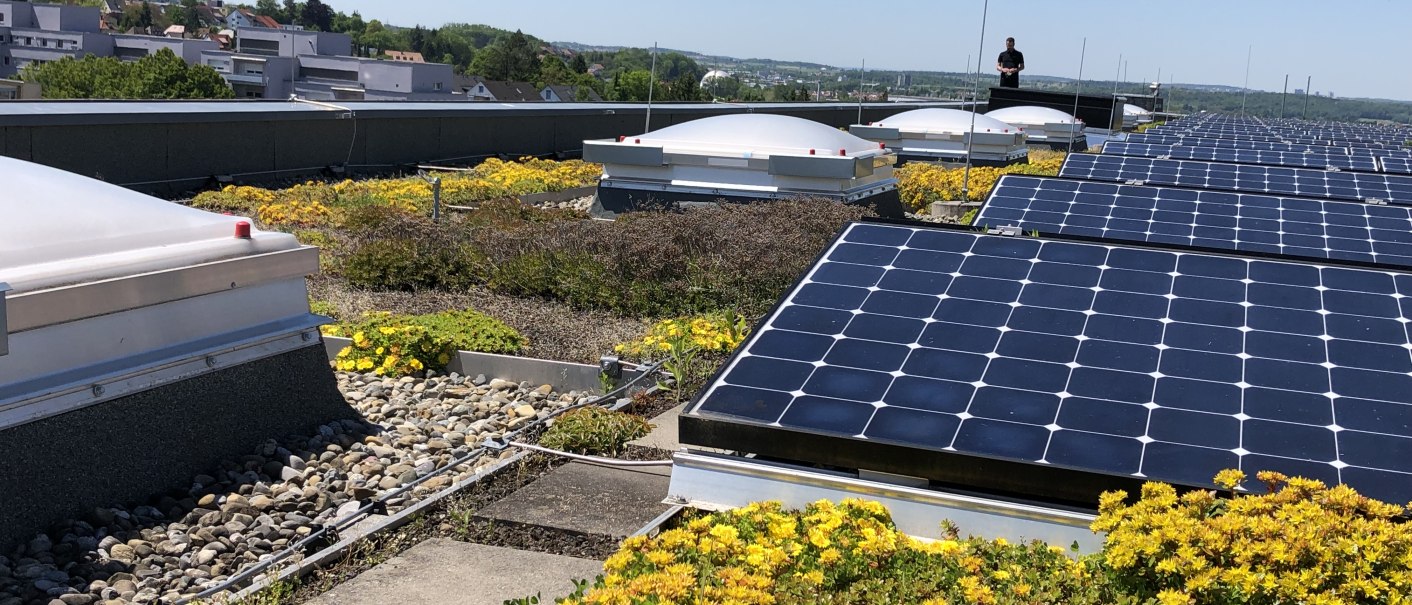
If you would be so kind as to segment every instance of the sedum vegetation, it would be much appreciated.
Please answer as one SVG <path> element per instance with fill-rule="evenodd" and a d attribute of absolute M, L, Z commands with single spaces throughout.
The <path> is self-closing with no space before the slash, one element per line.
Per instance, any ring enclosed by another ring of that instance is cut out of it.
<path fill-rule="evenodd" d="M 327 325 L 322 328 L 323 335 L 349 338 L 353 341 L 336 355 L 335 368 L 344 371 L 373 372 L 379 375 L 394 376 L 410 375 L 427 369 L 443 370 L 457 350 L 510 354 L 518 352 L 527 342 L 520 334 L 498 320 L 468 309 L 421 315 L 401 315 L 389 313 L 370 313 L 354 321 Z"/>
<path fill-rule="evenodd" d="M 947 167 L 934 164 L 911 162 L 896 170 L 901 198 L 906 208 L 913 212 L 924 211 L 931 202 L 960 200 L 962 187 L 966 177 L 964 168 Z M 1022 174 L 1046 176 L 1056 176 L 1065 156 L 1064 152 L 1049 150 L 1031 150 L 1028 163 L 1001 167 L 971 167 L 965 201 L 983 201 L 999 177 L 1006 174 Z"/>
<path fill-rule="evenodd" d="M 1006 605 L 1036 604 L 1251 605 L 1299 604 L 1337 605 L 1405 603 L 1412 593 L 1412 540 L 1401 521 L 1410 509 L 1365 498 L 1345 486 L 1330 488 L 1317 481 L 1261 472 L 1269 492 L 1223 498 L 1203 489 L 1180 494 L 1168 484 L 1147 483 L 1136 502 L 1120 491 L 1103 494 L 1093 531 L 1107 533 L 1102 551 L 1081 557 L 1057 546 L 960 537 L 954 526 L 944 526 L 939 540 L 923 541 L 899 533 L 882 504 L 857 500 L 818 501 L 798 512 L 767 501 L 715 514 L 697 514 L 654 537 L 630 537 L 605 564 L 604 573 L 586 594 L 561 601 L 572 604 L 698 603 L 953 604 Z M 1245 478 L 1239 471 L 1223 471 L 1217 483 L 1232 488 Z"/>

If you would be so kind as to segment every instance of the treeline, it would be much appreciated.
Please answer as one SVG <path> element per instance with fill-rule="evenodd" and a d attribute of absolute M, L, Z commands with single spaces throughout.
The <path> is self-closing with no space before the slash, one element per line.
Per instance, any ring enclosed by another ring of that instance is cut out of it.
<path fill-rule="evenodd" d="M 215 69 L 202 65 L 190 65 L 166 47 L 153 54 L 129 63 L 112 57 L 85 56 L 81 59 L 66 57 L 56 61 L 28 64 L 22 72 L 22 79 L 41 84 L 43 97 L 49 99 L 227 99 L 235 97 L 232 89 Z"/>

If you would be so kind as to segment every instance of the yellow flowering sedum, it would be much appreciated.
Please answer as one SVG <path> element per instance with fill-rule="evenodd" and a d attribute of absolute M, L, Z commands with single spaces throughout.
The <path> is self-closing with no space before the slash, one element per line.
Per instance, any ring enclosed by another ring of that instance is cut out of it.
<path fill-rule="evenodd" d="M 678 384 L 691 384 L 714 371 L 716 360 L 723 358 L 741 344 L 750 331 L 744 316 L 720 313 L 662 320 L 653 325 L 644 336 L 636 340 L 616 345 L 614 350 L 626 357 L 645 360 L 664 359 L 663 368 L 677 378 Z"/>
<path fill-rule="evenodd" d="M 204 192 L 193 198 L 192 206 L 219 212 L 250 214 L 264 226 L 282 228 L 325 226 L 342 223 L 342 212 L 369 205 L 385 206 L 408 212 L 426 212 L 431 208 L 433 192 L 430 182 L 419 177 L 347 180 L 332 184 L 309 181 L 284 189 L 272 190 L 254 187 L 229 185 L 218 191 Z M 525 157 L 518 161 L 486 160 L 468 172 L 449 172 L 441 174 L 443 203 L 457 205 L 593 185 L 601 174 L 601 166 L 577 160 L 555 161 Z"/>
<path fill-rule="evenodd" d="M 819 500 L 802 511 L 785 510 L 778 502 L 761 503 L 693 519 L 650 538 L 630 538 L 605 562 L 603 578 L 586 595 L 564 601 L 571 604 L 619 604 L 642 603 L 681 604 L 868 603 L 959 603 L 1009 604 L 1099 602 L 1084 588 L 1093 582 L 1073 573 L 1082 564 L 1041 544 L 1012 545 L 976 539 L 950 539 L 924 543 L 898 532 L 886 508 L 877 503 L 851 499 L 836 503 Z"/>
<path fill-rule="evenodd" d="M 1161 605 L 1189 603 L 1313 604 L 1405 603 L 1412 594 L 1412 536 L 1400 519 L 1410 509 L 1363 497 L 1347 486 L 1328 487 L 1318 481 L 1263 472 L 1256 476 L 1269 493 L 1220 499 L 1211 491 L 1192 491 L 1180 495 L 1169 484 L 1145 483 L 1139 501 L 1128 505 L 1123 491 L 1104 494 L 1093 530 L 1107 533 L 1104 560 L 1125 588 L 1139 595 L 1153 595 Z M 1226 470 L 1217 475 L 1216 484 L 1230 488 L 1241 484 L 1246 478 L 1240 471 Z"/>
<path fill-rule="evenodd" d="M 933 164 L 913 162 L 905 165 L 895 171 L 900 196 L 908 208 L 914 212 L 924 209 L 930 202 L 959 200 L 966 173 L 963 168 L 949 168 Z M 998 178 L 1006 174 L 1056 175 L 1065 156 L 1063 152 L 1044 150 L 1032 150 L 1028 164 L 1018 164 L 1001 168 L 973 166 L 970 171 L 967 193 L 967 201 L 983 201 Z"/>

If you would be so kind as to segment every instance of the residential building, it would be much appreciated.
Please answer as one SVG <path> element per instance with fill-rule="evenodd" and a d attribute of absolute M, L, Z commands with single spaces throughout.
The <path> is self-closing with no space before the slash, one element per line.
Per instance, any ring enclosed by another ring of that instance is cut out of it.
<path fill-rule="evenodd" d="M 457 88 L 459 92 L 465 95 L 466 100 L 473 101 L 500 101 L 504 102 L 527 101 L 540 101 L 544 100 L 539 91 L 532 83 L 526 82 L 499 81 L 487 80 L 477 76 L 458 77 Z"/>
<path fill-rule="evenodd" d="M 38 83 L 7 79 L 0 79 L 0 100 L 28 100 L 41 98 L 41 87 Z"/>
<path fill-rule="evenodd" d="M 580 100 L 578 96 L 580 87 L 576 86 L 556 85 L 545 86 L 540 93 L 540 98 L 545 101 L 552 102 L 572 102 Z M 590 102 L 599 102 L 604 101 L 597 92 L 590 88 L 585 88 L 584 91 L 585 98 L 581 101 Z"/>
<path fill-rule="evenodd" d="M 238 98 L 288 98 L 292 93 L 314 99 L 421 100 L 452 100 L 469 98 L 457 94 L 451 65 L 426 62 L 419 53 L 395 53 L 390 61 L 355 57 L 349 35 L 284 28 L 272 20 L 243 9 L 231 10 L 226 23 L 235 27 L 212 35 L 212 39 L 184 39 L 192 33 L 177 25 L 168 29 L 165 36 L 104 33 L 100 25 L 102 8 L 43 4 L 0 0 L 0 78 L 16 75 L 25 65 L 68 57 L 101 56 L 133 61 L 167 48 L 188 63 L 211 66 L 230 83 Z M 516 100 L 539 100 L 538 90 L 528 83 L 502 83 L 494 98 Z M 218 5 L 219 0 L 208 0 L 202 7 Z"/>
<path fill-rule="evenodd" d="M 153 54 L 164 48 L 168 49 L 191 65 L 199 63 L 203 52 L 219 49 L 219 43 L 212 40 L 197 40 L 168 37 L 124 34 L 112 34 L 113 50 L 110 55 L 126 61 L 134 61 Z"/>
<path fill-rule="evenodd" d="M 348 34 L 304 31 L 295 31 L 257 27 L 239 27 L 235 29 L 236 53 L 272 56 L 291 57 L 305 55 L 336 56 L 352 56 L 352 41 Z"/>
<path fill-rule="evenodd" d="M 387 50 L 383 52 L 389 60 L 396 61 L 420 63 L 425 63 L 424 56 L 419 52 Z"/>
<path fill-rule="evenodd" d="M 233 29 L 260 27 L 274 29 L 281 29 L 282 26 L 277 21 L 270 17 L 256 14 L 251 10 L 243 8 L 238 8 L 229 12 L 226 16 L 225 25 Z"/>
<path fill-rule="evenodd" d="M 13 76 L 30 63 L 42 63 L 68 57 L 80 58 L 88 55 L 109 56 L 112 51 L 112 38 L 100 30 L 100 10 L 95 7 L 39 4 L 0 1 L 0 78 Z"/>

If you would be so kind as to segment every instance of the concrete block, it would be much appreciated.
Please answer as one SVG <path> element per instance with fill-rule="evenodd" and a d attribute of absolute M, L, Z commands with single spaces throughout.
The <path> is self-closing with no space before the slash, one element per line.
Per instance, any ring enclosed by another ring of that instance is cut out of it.
<path fill-rule="evenodd" d="M 980 202 L 958 201 L 938 201 L 930 204 L 929 211 L 932 216 L 939 217 L 961 218 L 967 212 L 974 208 L 978 208 L 983 204 Z"/>
<path fill-rule="evenodd" d="M 379 605 L 395 603 L 434 603 L 446 605 L 501 605 L 505 600 L 541 594 L 540 603 L 552 603 L 554 599 L 573 593 L 575 579 L 592 579 L 603 571 L 599 561 L 435 538 L 425 541 L 317 597 L 307 601 L 307 605 Z"/>
<path fill-rule="evenodd" d="M 478 516 L 490 519 L 617 537 L 627 537 L 670 508 L 661 502 L 668 494 L 670 479 L 658 470 L 608 467 L 575 462 L 559 469 L 478 512 Z"/>

